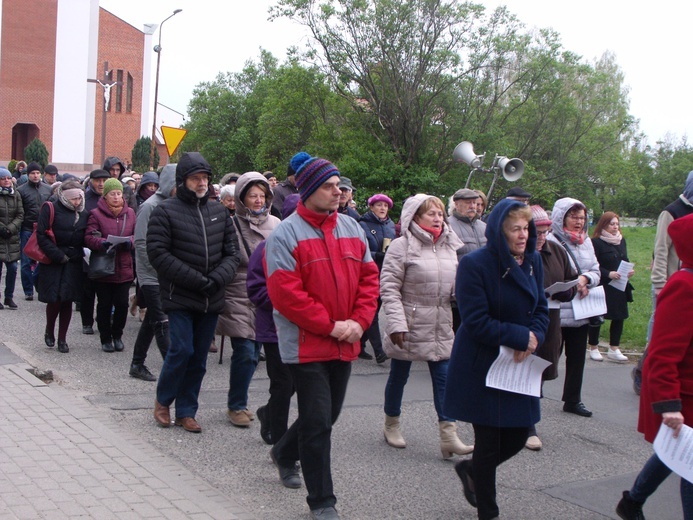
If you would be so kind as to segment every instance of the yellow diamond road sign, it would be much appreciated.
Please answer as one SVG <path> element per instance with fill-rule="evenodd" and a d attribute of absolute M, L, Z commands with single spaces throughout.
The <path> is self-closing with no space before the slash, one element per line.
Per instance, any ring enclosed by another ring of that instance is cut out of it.
<path fill-rule="evenodd" d="M 169 157 L 173 155 L 185 136 L 187 132 L 187 130 L 181 128 L 177 128 L 165 126 L 161 126 L 161 130 L 167 150 Z"/>

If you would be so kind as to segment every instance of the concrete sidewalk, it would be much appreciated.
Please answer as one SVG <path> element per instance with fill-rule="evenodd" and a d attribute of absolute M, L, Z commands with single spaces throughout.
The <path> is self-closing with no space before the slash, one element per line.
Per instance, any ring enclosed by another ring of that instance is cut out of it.
<path fill-rule="evenodd" d="M 3 418 L 0 424 L 0 519 L 62 519 L 91 518 L 243 519 L 255 518 L 238 507 L 217 490 L 173 459 L 161 454 L 146 443 L 124 432 L 85 401 L 78 399 L 56 384 L 47 385 L 27 371 L 32 368 L 16 356 L 4 345 L 0 344 L 0 402 Z"/>

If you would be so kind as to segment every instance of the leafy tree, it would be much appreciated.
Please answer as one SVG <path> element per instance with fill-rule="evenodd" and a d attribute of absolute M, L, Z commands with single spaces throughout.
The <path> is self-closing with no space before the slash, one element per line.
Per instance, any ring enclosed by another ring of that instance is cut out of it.
<path fill-rule="evenodd" d="M 136 142 L 132 150 L 131 155 L 132 166 L 135 171 L 144 172 L 149 171 L 150 167 L 151 151 L 151 143 L 152 145 L 151 137 L 145 136 L 141 136 Z M 156 170 L 159 164 L 160 158 L 158 151 L 155 146 L 154 155 L 153 169 Z"/>
<path fill-rule="evenodd" d="M 48 163 L 49 153 L 44 143 L 37 138 L 34 138 L 24 150 L 24 160 L 28 163 L 32 161 L 39 163 L 43 169 Z"/>

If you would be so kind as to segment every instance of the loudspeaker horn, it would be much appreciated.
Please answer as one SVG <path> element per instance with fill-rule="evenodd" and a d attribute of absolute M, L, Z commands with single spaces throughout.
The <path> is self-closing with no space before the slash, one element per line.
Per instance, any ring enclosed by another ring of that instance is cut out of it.
<path fill-rule="evenodd" d="M 456 146 L 453 152 L 453 159 L 457 162 L 463 162 L 474 168 L 480 168 L 482 164 L 480 157 L 474 153 L 472 142 L 464 141 Z"/>
<path fill-rule="evenodd" d="M 517 181 L 523 176 L 524 170 L 524 164 L 522 160 L 518 158 L 509 159 L 506 157 L 501 157 L 498 161 L 498 166 L 501 170 L 503 177 L 508 181 Z"/>

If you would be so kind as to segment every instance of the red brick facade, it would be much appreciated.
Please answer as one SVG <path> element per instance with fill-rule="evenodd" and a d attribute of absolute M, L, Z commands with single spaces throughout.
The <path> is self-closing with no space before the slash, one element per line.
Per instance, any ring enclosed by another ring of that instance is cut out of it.
<path fill-rule="evenodd" d="M 109 109 L 106 116 L 106 143 L 105 152 L 106 156 L 117 156 L 124 161 L 128 161 L 135 143 L 140 137 L 142 102 L 144 33 L 104 9 L 100 9 L 99 18 L 99 41 L 97 67 L 97 78 L 104 82 L 104 62 L 108 62 L 108 68 L 111 72 L 109 83 L 120 80 L 123 84 L 114 86 L 111 90 Z M 104 89 L 97 84 L 95 128 L 94 137 L 94 162 L 98 163 L 101 159 L 102 122 L 104 106 Z"/>
<path fill-rule="evenodd" d="M 53 113 L 54 97 L 57 0 L 3 0 L 0 69 L 0 158 L 23 158 L 23 151 L 27 144 L 37 136 L 51 152 L 53 137 Z"/>

